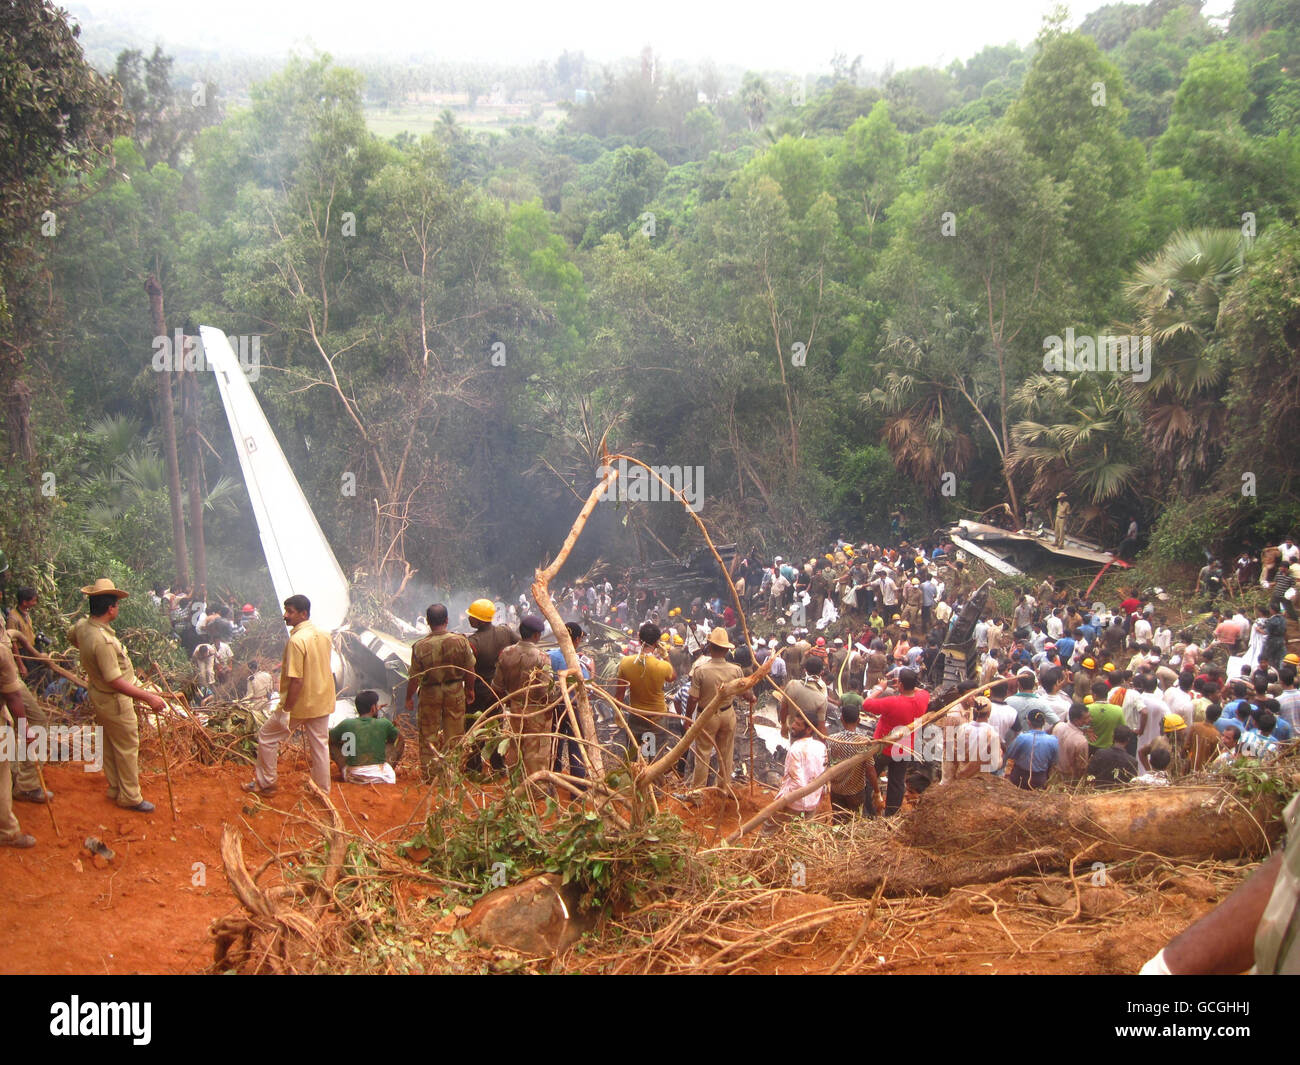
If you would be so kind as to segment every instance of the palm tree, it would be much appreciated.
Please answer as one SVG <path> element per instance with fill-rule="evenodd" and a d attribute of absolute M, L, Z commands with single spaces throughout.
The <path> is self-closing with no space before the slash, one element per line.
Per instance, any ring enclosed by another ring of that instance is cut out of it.
<path fill-rule="evenodd" d="M 1050 511 L 1050 500 L 1062 489 L 1089 502 L 1082 512 L 1086 523 L 1100 516 L 1102 505 L 1132 490 L 1137 484 L 1139 469 L 1134 452 L 1138 415 L 1118 377 L 1089 374 L 1037 374 L 1027 379 L 1014 394 L 1013 405 L 1031 417 L 1013 425 L 1007 467 L 1014 474 L 1027 474 L 1031 479 L 1028 497 Z"/>
<path fill-rule="evenodd" d="M 1140 264 L 1126 285 L 1126 294 L 1139 313 L 1131 329 L 1152 339 L 1154 350 L 1150 380 L 1133 386 L 1134 396 L 1143 413 L 1143 435 L 1152 452 L 1158 473 L 1167 479 L 1176 479 L 1181 493 L 1193 491 L 1198 478 L 1210 467 L 1226 436 L 1226 412 L 1220 399 L 1225 371 L 1213 345 L 1224 294 L 1243 268 L 1248 241 L 1238 229 L 1199 229 L 1176 232 L 1153 258 Z"/>

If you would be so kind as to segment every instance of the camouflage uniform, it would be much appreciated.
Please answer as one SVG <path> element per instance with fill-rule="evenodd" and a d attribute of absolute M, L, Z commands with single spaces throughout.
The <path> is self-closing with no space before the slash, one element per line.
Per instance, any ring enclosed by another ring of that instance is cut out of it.
<path fill-rule="evenodd" d="M 509 727 L 520 737 L 517 750 L 513 744 L 507 758 L 507 765 L 514 766 L 522 756 L 525 775 L 530 775 L 551 766 L 551 737 L 545 734 L 553 731 L 554 709 L 550 696 L 550 657 L 533 641 L 520 641 L 501 652 L 497 665 L 496 681 L 503 693 L 511 693 L 506 703 Z"/>
<path fill-rule="evenodd" d="M 432 634 L 417 641 L 413 647 L 410 682 L 419 686 L 418 720 L 419 738 L 419 758 L 422 773 L 427 777 L 435 762 L 439 749 L 446 750 L 463 735 L 466 706 L 465 682 L 473 675 L 475 656 L 469 640 L 458 633 L 443 632 Z"/>

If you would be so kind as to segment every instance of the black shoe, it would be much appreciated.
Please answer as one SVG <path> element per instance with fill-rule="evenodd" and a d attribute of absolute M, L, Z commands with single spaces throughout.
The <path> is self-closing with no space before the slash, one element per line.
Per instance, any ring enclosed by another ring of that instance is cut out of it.
<path fill-rule="evenodd" d="M 18 801 L 36 804 L 44 804 L 53 798 L 53 792 L 38 788 L 27 791 L 14 791 L 12 794 L 13 801 Z"/>

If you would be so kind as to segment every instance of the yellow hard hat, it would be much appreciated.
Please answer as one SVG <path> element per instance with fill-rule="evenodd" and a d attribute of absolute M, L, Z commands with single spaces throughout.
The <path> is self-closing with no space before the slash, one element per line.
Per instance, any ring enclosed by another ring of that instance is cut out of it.
<path fill-rule="evenodd" d="M 674 645 L 684 645 L 684 640 L 682 636 L 674 633 L 673 640 Z"/>
<path fill-rule="evenodd" d="M 491 623 L 495 616 L 495 607 L 491 600 L 484 598 L 480 598 L 471 603 L 467 611 L 469 617 L 482 622 Z"/>

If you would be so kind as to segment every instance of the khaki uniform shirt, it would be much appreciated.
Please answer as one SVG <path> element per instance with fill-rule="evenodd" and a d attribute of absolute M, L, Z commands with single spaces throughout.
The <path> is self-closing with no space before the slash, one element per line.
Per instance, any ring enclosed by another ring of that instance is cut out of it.
<path fill-rule="evenodd" d="M 691 694 L 696 697 L 697 705 L 696 713 L 700 715 L 713 699 L 723 684 L 745 676 L 742 669 L 737 663 L 707 658 L 696 663 L 690 671 Z M 734 708 L 734 699 L 720 707 L 719 714 Z"/>
<path fill-rule="evenodd" d="M 330 636 L 308 619 L 301 622 L 292 629 L 284 651 L 279 689 L 281 710 L 285 708 L 291 679 L 302 679 L 302 686 L 299 695 L 290 712 L 291 719 L 300 720 L 328 716 L 335 709 L 336 691 L 330 662 L 332 647 Z"/>
<path fill-rule="evenodd" d="M 19 676 L 13 653 L 13 642 L 7 629 L 0 633 L 0 693 L 6 694 L 23 691 L 24 686 Z"/>
<path fill-rule="evenodd" d="M 6 629 L 21 634 L 27 645 L 17 639 L 13 640 L 13 651 L 18 654 L 31 654 L 30 648 L 35 648 L 35 633 L 29 618 L 22 614 L 19 609 L 15 608 L 9 611 Z"/>
<path fill-rule="evenodd" d="M 274 687 L 271 675 L 266 670 L 261 670 L 250 676 L 247 691 L 247 698 L 269 699 Z"/>
<path fill-rule="evenodd" d="M 473 673 L 475 662 L 474 652 L 469 640 L 463 635 L 452 632 L 430 634 L 416 642 L 412 649 L 411 680 L 424 690 L 463 684 Z"/>
<path fill-rule="evenodd" d="M 68 634 L 69 642 L 78 648 L 83 669 L 86 673 L 91 704 L 98 710 L 116 711 L 131 708 L 131 699 L 110 686 L 112 681 L 122 677 L 131 684 L 137 683 L 134 670 L 124 647 L 108 623 L 86 616 L 78 620 Z"/>
<path fill-rule="evenodd" d="M 806 677 L 792 680 L 784 688 L 784 698 L 797 706 L 812 724 L 824 730 L 828 700 L 828 690 L 824 681 Z M 793 711 L 786 709 L 787 719 L 793 715 Z"/>

